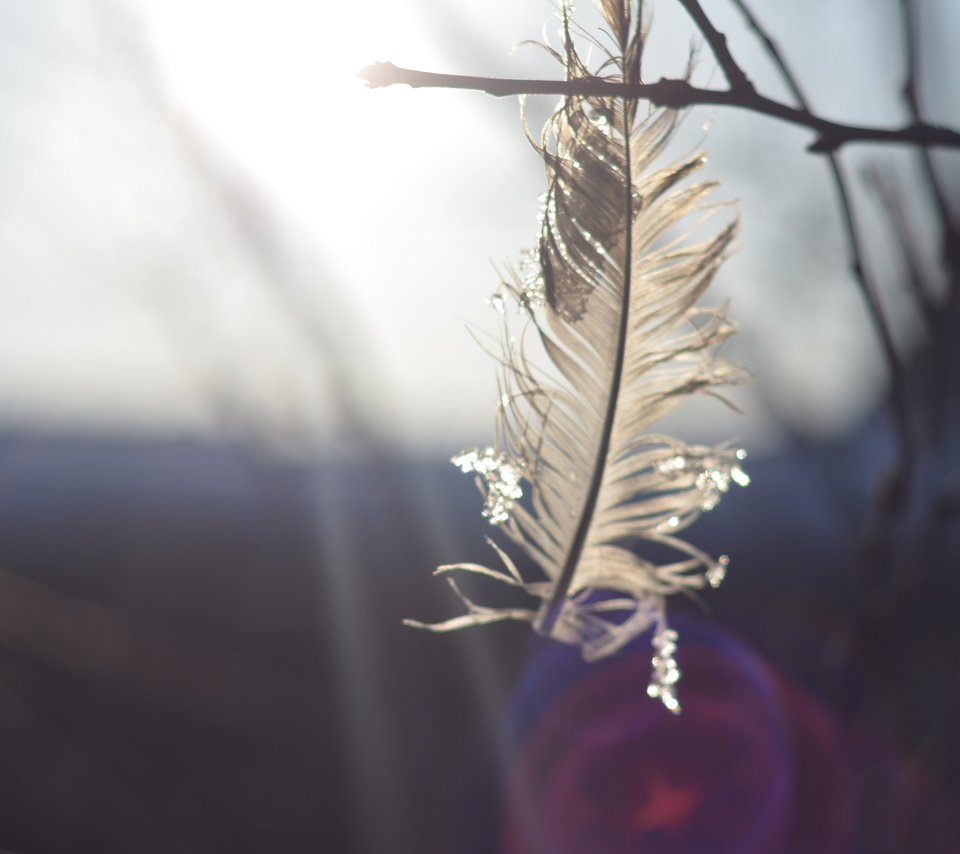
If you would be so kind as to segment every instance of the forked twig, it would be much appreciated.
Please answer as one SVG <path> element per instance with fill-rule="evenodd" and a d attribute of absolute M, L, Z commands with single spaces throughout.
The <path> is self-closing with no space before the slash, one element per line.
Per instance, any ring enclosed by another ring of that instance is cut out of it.
<path fill-rule="evenodd" d="M 556 80 L 501 78 L 436 73 L 402 68 L 388 62 L 379 62 L 359 70 L 357 75 L 373 88 L 402 84 L 417 88 L 448 88 L 484 92 L 499 97 L 522 95 L 551 94 L 564 96 L 621 97 L 644 99 L 657 106 L 679 109 L 699 105 L 714 105 L 740 108 L 813 130 L 818 136 L 808 148 L 811 152 L 826 153 L 835 151 L 845 144 L 857 142 L 898 143 L 924 147 L 960 148 L 960 131 L 926 123 L 912 123 L 899 128 L 881 128 L 846 124 L 829 120 L 805 110 L 791 106 L 759 94 L 751 86 L 725 90 L 704 89 L 692 85 L 685 80 L 664 78 L 654 83 L 615 83 L 597 79 Z"/>
<path fill-rule="evenodd" d="M 727 45 L 726 36 L 715 28 L 713 24 L 703 10 L 698 0 L 677 0 L 685 9 L 709 45 L 714 55 L 721 67 L 730 86 L 731 90 L 745 90 L 754 91 L 754 86 L 745 73 L 733 57 Z"/>

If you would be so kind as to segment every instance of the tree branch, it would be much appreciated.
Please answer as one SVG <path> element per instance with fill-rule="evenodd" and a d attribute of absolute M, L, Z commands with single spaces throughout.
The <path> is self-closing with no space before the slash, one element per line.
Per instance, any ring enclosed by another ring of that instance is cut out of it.
<path fill-rule="evenodd" d="M 942 229 L 942 262 L 950 273 L 960 266 L 960 231 L 947 200 L 947 196 L 928 150 L 921 149 L 920 154 L 924 177 L 938 213 Z M 917 11 L 911 0 L 901 0 L 901 15 L 903 23 L 906 70 L 903 94 L 912 118 L 917 123 L 922 122 L 922 109 L 918 83 L 918 32 Z M 951 281 L 950 297 L 956 299 L 957 281 Z"/>
<path fill-rule="evenodd" d="M 716 29 L 705 13 L 697 0 L 676 0 L 682 5 L 706 40 L 721 67 L 732 90 L 755 91 L 752 83 L 730 53 L 725 35 Z"/>
<path fill-rule="evenodd" d="M 946 299 L 934 307 L 932 299 L 927 299 L 931 309 L 928 316 L 930 329 L 930 371 L 935 393 L 930 395 L 929 426 L 934 435 L 942 436 L 946 424 L 947 402 L 952 399 L 960 376 L 957 371 L 958 351 L 956 333 L 957 325 L 960 320 L 960 224 L 949 203 L 947 190 L 929 151 L 921 148 L 918 155 L 926 187 L 939 221 L 940 261 L 946 280 Z M 902 93 L 913 121 L 922 121 L 923 112 L 919 81 L 919 9 L 913 0 L 900 0 L 904 40 L 905 76 Z"/>
<path fill-rule="evenodd" d="M 813 130 L 818 136 L 807 150 L 819 153 L 830 153 L 851 142 L 899 143 L 923 147 L 960 148 L 960 131 L 921 122 L 890 129 L 845 124 L 825 119 L 802 108 L 792 107 L 759 94 L 752 88 L 741 87 L 725 91 L 699 88 L 684 80 L 664 78 L 654 83 L 625 84 L 590 78 L 568 81 L 481 77 L 427 72 L 403 68 L 388 62 L 379 62 L 362 69 L 357 73 L 372 89 L 402 84 L 417 88 L 447 88 L 485 92 L 497 97 L 540 94 L 565 96 L 622 97 L 645 99 L 658 106 L 680 109 L 697 105 L 718 105 L 744 109 Z"/>
<path fill-rule="evenodd" d="M 851 268 L 878 336 L 890 375 L 891 385 L 890 408 L 900 448 L 900 457 L 896 465 L 883 479 L 866 534 L 865 550 L 872 557 L 880 551 L 893 521 L 906 499 L 916 459 L 916 451 L 909 412 L 905 372 L 894 342 L 892 331 L 880 304 L 878 289 L 866 265 L 851 193 L 838 156 L 835 151 L 827 151 L 829 165 L 836 189 L 851 259 Z M 810 102 L 775 42 L 753 13 L 745 0 L 731 0 L 743 16 L 749 27 L 757 36 L 802 110 L 812 115 Z"/>

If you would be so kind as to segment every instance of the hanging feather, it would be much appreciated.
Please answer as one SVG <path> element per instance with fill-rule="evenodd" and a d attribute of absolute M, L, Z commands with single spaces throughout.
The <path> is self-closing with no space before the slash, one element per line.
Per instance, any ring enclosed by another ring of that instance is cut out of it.
<path fill-rule="evenodd" d="M 714 185 L 706 182 L 677 187 L 705 161 L 699 153 L 667 167 L 653 167 L 675 129 L 676 115 L 660 110 L 640 119 L 637 100 L 600 97 L 567 97 L 558 107 L 535 145 L 546 165 L 547 184 L 538 245 L 505 288 L 528 317 L 528 333 L 536 337 L 554 369 L 550 378 L 528 360 L 523 336 L 517 344 L 505 329 L 496 446 L 465 451 L 452 459 L 465 472 L 475 474 L 486 500 L 483 514 L 542 570 L 543 580 L 525 580 L 506 551 L 489 540 L 503 569 L 464 563 L 438 567 L 437 573 L 470 572 L 493 578 L 533 596 L 535 607 L 499 608 L 480 606 L 449 581 L 466 606 L 467 614 L 436 624 L 406 623 L 438 632 L 509 619 L 530 621 L 539 633 L 580 647 L 588 661 L 611 655 L 640 633 L 652 629 L 653 673 L 648 691 L 676 712 L 676 634 L 666 623 L 665 598 L 674 593 L 719 585 L 727 568 L 726 555 L 715 559 L 677 536 L 703 512 L 713 508 L 732 483 L 746 485 L 742 450 L 696 446 L 645 432 L 689 395 L 738 380 L 742 374 L 715 353 L 733 329 L 722 310 L 696 307 L 730 246 L 737 224 L 729 224 L 710 239 L 693 243 L 674 234 L 679 223 L 694 233 L 715 208 L 705 202 Z M 592 42 L 604 57 L 599 73 L 614 81 L 639 82 L 644 35 L 639 12 L 626 0 L 602 0 L 598 3 L 613 43 Z M 580 59 L 566 5 L 561 8 L 563 49 L 550 51 L 563 64 L 568 80 L 595 77 Z M 655 554 L 673 556 L 664 563 L 645 558 L 636 543 L 652 543 Z M 506 294 L 498 292 L 491 301 L 502 313 Z"/>

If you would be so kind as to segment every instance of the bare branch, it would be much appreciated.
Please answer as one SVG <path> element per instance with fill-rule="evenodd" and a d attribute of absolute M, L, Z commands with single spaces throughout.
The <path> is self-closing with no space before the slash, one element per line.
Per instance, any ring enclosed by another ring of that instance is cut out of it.
<path fill-rule="evenodd" d="M 907 66 L 903 94 L 914 122 L 922 122 L 922 110 L 918 84 L 917 13 L 911 0 L 900 0 L 904 37 L 904 49 Z M 956 231 L 956 226 L 941 183 L 932 162 L 929 151 L 921 148 L 921 155 L 925 176 L 944 228 L 947 232 Z"/>
<path fill-rule="evenodd" d="M 880 302 L 878 289 L 866 264 L 852 198 L 844 171 L 836 151 L 827 152 L 830 170 L 836 189 L 851 259 L 851 268 L 879 339 L 891 379 L 891 412 L 900 448 L 899 461 L 882 481 L 865 538 L 865 550 L 870 553 L 880 550 L 907 495 L 913 474 L 916 452 L 908 405 L 905 371 L 894 342 L 891 327 L 885 316 Z M 731 0 L 743 16 L 750 29 L 757 35 L 801 109 L 808 114 L 812 114 L 811 105 L 797 79 L 776 43 L 754 14 L 745 0 Z"/>
<path fill-rule="evenodd" d="M 402 68 L 388 62 L 379 62 L 359 70 L 358 76 L 374 88 L 403 84 L 416 88 L 445 88 L 480 91 L 499 97 L 529 94 L 552 94 L 562 96 L 619 97 L 645 99 L 658 106 L 680 109 L 698 105 L 715 105 L 741 108 L 810 129 L 818 135 L 808 149 L 813 152 L 830 154 L 849 142 L 899 143 L 924 147 L 960 148 L 960 131 L 921 122 L 890 129 L 845 124 L 825 119 L 804 109 L 790 106 L 761 95 L 751 88 L 742 87 L 725 91 L 699 88 L 684 80 L 664 78 L 656 82 L 628 84 L 608 82 L 598 78 L 588 78 L 568 81 L 481 77 L 436 73 Z"/>
<path fill-rule="evenodd" d="M 704 12 L 698 0 L 678 0 L 690 16 L 708 43 L 713 53 L 721 67 L 732 90 L 755 91 L 752 83 L 730 53 L 725 35 L 717 30 Z"/>
<path fill-rule="evenodd" d="M 930 428 L 935 435 L 944 432 L 946 412 L 945 402 L 952 399 L 960 375 L 957 370 L 958 348 L 955 330 L 960 319 L 960 223 L 951 208 L 946 190 L 929 151 L 921 149 L 918 153 L 925 183 L 939 221 L 940 259 L 946 278 L 946 300 L 932 312 L 931 331 L 929 337 L 931 378 L 938 394 L 931 394 Z M 919 83 L 918 6 L 910 0 L 901 0 L 900 7 L 903 26 L 905 62 L 906 66 L 903 94 L 910 113 L 915 121 L 920 121 L 923 114 Z"/>
<path fill-rule="evenodd" d="M 892 233 L 905 264 L 905 273 L 909 287 L 917 301 L 929 334 L 935 324 L 938 310 L 934 287 L 925 270 L 921 258 L 921 251 L 903 201 L 903 194 L 894 179 L 874 165 L 868 165 L 863 173 L 882 210 L 886 213 Z"/>

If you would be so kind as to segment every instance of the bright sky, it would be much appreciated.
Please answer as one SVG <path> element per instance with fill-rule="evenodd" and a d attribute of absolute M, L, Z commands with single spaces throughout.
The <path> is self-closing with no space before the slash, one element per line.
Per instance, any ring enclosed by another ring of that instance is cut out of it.
<path fill-rule="evenodd" d="M 264 431 L 292 443 L 345 427 L 339 414 L 345 395 L 363 416 L 403 445 L 451 447 L 485 440 L 492 422 L 495 369 L 464 329 L 467 322 L 488 330 L 497 326 L 483 300 L 498 284 L 493 265 L 506 266 L 533 240 L 543 171 L 520 133 L 516 104 L 467 93 L 364 89 L 353 71 L 377 58 L 430 69 L 523 76 L 549 73 L 536 51 L 511 46 L 556 28 L 549 2 L 410 0 L 322 3 L 311 0 L 90 0 L 67 4 L 28 4 L 0 0 L 0 165 L 5 188 L 0 204 L 0 404 L 6 422 L 44 428 L 203 434 L 220 429 Z M 767 403 L 808 429 L 827 431 L 846 425 L 867 406 L 880 379 L 856 294 L 847 282 L 829 186 L 819 163 L 802 153 L 803 135 L 727 112 L 711 112 L 690 120 L 692 139 L 710 121 L 711 168 L 743 202 L 742 247 L 717 284 L 742 322 L 742 357 L 757 370 Z M 877 3 L 859 0 L 843 19 L 823 0 L 792 10 L 773 3 L 768 14 L 826 113 L 884 123 L 897 118 L 898 69 L 889 63 L 896 20 L 876 14 Z M 663 0 L 655 23 L 662 66 L 684 58 L 689 32 L 672 29 L 677 16 Z M 863 13 L 870 7 L 872 52 L 864 50 L 843 75 L 823 60 L 864 39 Z M 721 19 L 757 80 L 771 87 L 760 56 L 729 17 Z M 764 404 L 754 400 L 749 418 L 716 429 L 748 436 L 768 430 Z M 798 330 L 790 318 L 818 319 Z M 821 39 L 815 52 L 804 32 Z"/>

